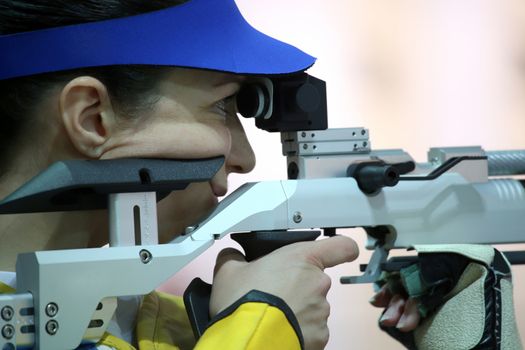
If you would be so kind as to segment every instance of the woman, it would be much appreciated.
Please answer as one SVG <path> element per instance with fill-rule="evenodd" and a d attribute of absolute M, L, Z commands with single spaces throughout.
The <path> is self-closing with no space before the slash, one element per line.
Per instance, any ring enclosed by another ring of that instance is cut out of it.
<path fill-rule="evenodd" d="M 242 21 L 233 1 L 119 0 L 59 1 L 1 0 L 0 5 L 0 34 L 19 54 L 4 49 L 0 84 L 0 103 L 2 119 L 0 196 L 4 197 L 55 161 L 66 159 L 109 159 L 130 157 L 179 158 L 198 158 L 225 155 L 225 165 L 209 183 L 191 185 L 187 190 L 174 193 L 159 203 L 159 231 L 164 242 L 200 217 L 217 203 L 217 197 L 226 194 L 228 173 L 248 173 L 255 165 L 254 155 L 231 103 L 243 80 L 242 74 L 281 74 L 302 71 L 314 63 L 312 58 L 296 49 L 258 33 Z M 324 268 L 354 260 L 358 253 L 356 243 L 344 236 L 331 239 L 288 246 L 252 263 L 247 263 L 238 251 L 227 249 L 218 256 L 210 307 L 212 316 L 220 315 L 197 344 L 197 348 L 323 348 L 328 339 L 327 318 L 330 311 L 326 297 L 331 281 L 323 272 Z M 106 214 L 99 212 L 5 215 L 1 220 L 0 271 L 13 271 L 17 254 L 26 251 L 95 247 L 107 243 Z M 187 348 L 193 346 L 189 329 L 179 300 L 156 293 L 145 297 L 140 307 L 132 302 L 122 303 L 109 333 L 99 343 L 97 347 L 150 349 L 162 343 L 165 349 Z M 249 34 L 246 42 L 257 42 L 248 49 L 227 47 L 229 35 L 236 35 L 239 28 Z M 206 36 L 195 34 L 200 26 L 215 26 L 216 19 L 225 16 L 227 20 L 217 25 L 221 28 L 230 22 L 238 26 L 220 31 L 207 29 Z M 169 8 L 180 4 L 179 12 L 157 12 L 157 17 L 127 17 Z M 135 28 L 117 21 L 100 21 L 124 17 L 142 23 Z M 64 29 L 53 32 L 41 31 L 25 36 L 8 35 L 56 27 Z M 150 309 L 158 306 L 154 301 L 162 300 L 168 310 L 157 314 Z M 172 61 L 161 61 L 171 44 L 176 58 Z M 13 286 L 14 274 L 4 273 L 1 277 L 4 284 Z M 48 45 L 43 45 L 35 35 L 55 35 Z M 259 299 L 246 298 L 253 289 L 263 292 Z M 390 322 L 400 318 L 403 310 L 396 308 Z M 174 33 L 166 33 L 163 19 L 172 25 Z M 94 22 L 93 26 L 72 27 L 67 25 Z M 252 69 L 255 64 L 266 66 L 264 70 Z M 262 45 L 263 55 L 256 52 L 258 45 Z M 97 42 L 96 37 L 99 29 L 102 34 Z M 205 43 L 200 46 L 199 40 L 206 37 Z M 416 321 L 406 329 L 415 327 Z"/>

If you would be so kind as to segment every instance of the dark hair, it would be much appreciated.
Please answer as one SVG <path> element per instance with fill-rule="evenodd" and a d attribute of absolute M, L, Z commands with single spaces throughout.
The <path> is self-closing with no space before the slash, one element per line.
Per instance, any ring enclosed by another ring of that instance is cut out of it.
<path fill-rule="evenodd" d="M 105 84 L 112 99 L 115 108 L 127 115 L 134 115 L 138 111 L 151 106 L 156 100 L 153 91 L 166 68 L 151 66 L 106 66 L 72 70 L 11 79 L 0 81 L 0 159 L 5 158 L 5 154 L 24 126 L 31 121 L 27 118 L 35 113 L 35 107 L 45 93 L 58 84 L 65 84 L 76 76 L 89 75 L 95 77 Z M 0 35 L 16 33 L 67 25 L 91 22 L 135 15 L 162 9 L 183 3 L 188 0 L 0 0 Z"/>

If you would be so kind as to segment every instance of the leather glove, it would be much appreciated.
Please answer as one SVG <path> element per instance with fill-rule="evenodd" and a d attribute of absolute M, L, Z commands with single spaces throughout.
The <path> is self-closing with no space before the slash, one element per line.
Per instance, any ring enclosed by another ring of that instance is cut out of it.
<path fill-rule="evenodd" d="M 392 294 L 400 294 L 417 300 L 419 313 L 422 319 L 419 326 L 413 332 L 403 333 L 393 327 L 380 327 L 385 331 L 405 345 L 408 349 L 431 350 L 447 350 L 486 349 L 519 350 L 523 349 L 516 325 L 514 311 L 510 265 L 502 253 L 490 246 L 478 245 L 422 245 L 414 247 L 418 254 L 418 260 L 395 271 L 386 272 L 378 282 L 379 287 L 386 284 Z"/>

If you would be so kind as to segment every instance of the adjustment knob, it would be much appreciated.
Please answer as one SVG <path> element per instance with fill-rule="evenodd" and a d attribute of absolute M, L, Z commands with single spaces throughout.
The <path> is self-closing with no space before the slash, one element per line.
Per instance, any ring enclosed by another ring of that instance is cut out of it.
<path fill-rule="evenodd" d="M 307 113 L 311 113 L 315 111 L 319 108 L 320 102 L 320 96 L 318 91 L 316 87 L 310 83 L 306 83 L 297 88 L 295 99 L 297 107 L 302 111 Z"/>

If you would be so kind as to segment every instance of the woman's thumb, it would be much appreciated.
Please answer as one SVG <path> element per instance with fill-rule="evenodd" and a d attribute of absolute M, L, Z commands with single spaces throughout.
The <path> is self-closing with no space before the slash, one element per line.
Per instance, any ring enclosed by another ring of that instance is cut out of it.
<path fill-rule="evenodd" d="M 224 249 L 220 251 L 217 257 L 215 266 L 214 271 L 214 277 L 218 271 L 222 268 L 229 263 L 234 262 L 246 262 L 245 256 L 238 250 L 234 248 L 229 247 Z"/>

